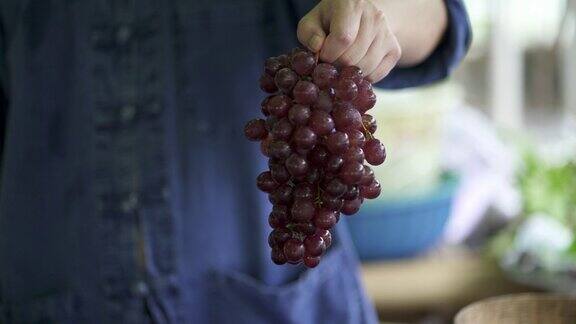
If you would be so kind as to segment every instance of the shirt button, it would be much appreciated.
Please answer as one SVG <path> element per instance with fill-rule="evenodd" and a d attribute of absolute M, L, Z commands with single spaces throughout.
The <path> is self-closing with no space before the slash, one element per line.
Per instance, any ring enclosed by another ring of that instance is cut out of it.
<path fill-rule="evenodd" d="M 123 211 L 127 213 L 132 211 L 136 209 L 138 204 L 138 197 L 136 193 L 131 193 L 123 202 L 121 207 Z"/>
<path fill-rule="evenodd" d="M 149 112 L 153 114 L 157 114 L 161 112 L 162 110 L 162 106 L 157 102 L 153 102 L 149 104 L 148 108 Z"/>
<path fill-rule="evenodd" d="M 165 187 L 161 190 L 161 194 L 164 199 L 166 199 L 170 198 L 170 192 L 169 188 Z"/>
<path fill-rule="evenodd" d="M 116 301 L 106 301 L 107 306 L 107 310 L 108 308 L 112 314 L 123 314 L 125 311 L 120 304 Z"/>
<path fill-rule="evenodd" d="M 91 36 L 92 43 L 95 45 L 101 45 L 104 41 L 105 38 L 103 33 L 100 31 L 94 31 Z"/>
<path fill-rule="evenodd" d="M 129 40 L 131 36 L 132 32 L 130 27 L 126 25 L 121 25 L 118 29 L 116 33 L 116 40 L 118 44 L 122 45 L 126 44 Z"/>
<path fill-rule="evenodd" d="M 211 128 L 210 124 L 206 121 L 203 121 L 201 120 L 196 123 L 195 127 L 198 133 L 205 134 L 210 132 Z"/>
<path fill-rule="evenodd" d="M 155 71 L 151 71 L 147 76 L 145 80 L 146 80 L 147 83 L 155 83 L 158 79 L 158 75 Z"/>
<path fill-rule="evenodd" d="M 138 297 L 145 297 L 149 295 L 149 289 L 148 285 L 144 282 L 143 281 L 139 281 L 135 283 L 132 290 L 133 290 L 134 295 Z"/>
<path fill-rule="evenodd" d="M 120 113 L 120 117 L 123 122 L 128 122 L 132 121 L 136 113 L 136 107 L 133 105 L 129 105 L 122 107 Z"/>
<path fill-rule="evenodd" d="M 104 209 L 104 205 L 101 201 L 97 201 L 96 204 L 96 209 L 98 212 L 102 212 Z"/>

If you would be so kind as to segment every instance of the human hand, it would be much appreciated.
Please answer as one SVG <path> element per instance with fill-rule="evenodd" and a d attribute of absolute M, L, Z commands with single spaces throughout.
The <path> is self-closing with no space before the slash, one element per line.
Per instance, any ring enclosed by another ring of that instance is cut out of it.
<path fill-rule="evenodd" d="M 384 78 L 397 63 L 401 56 L 401 48 L 397 38 L 393 33 L 388 23 L 384 12 L 376 6 L 374 0 L 323 0 L 305 16 L 299 21 L 297 32 L 298 38 L 300 42 L 314 52 L 319 52 L 319 56 L 322 61 L 339 64 L 344 66 L 353 65 L 361 68 L 370 81 L 376 82 Z"/>

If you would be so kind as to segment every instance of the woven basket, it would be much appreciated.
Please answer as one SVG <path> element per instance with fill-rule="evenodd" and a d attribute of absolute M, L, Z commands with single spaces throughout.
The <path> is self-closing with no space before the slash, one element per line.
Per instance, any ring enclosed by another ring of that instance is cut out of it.
<path fill-rule="evenodd" d="M 547 294 L 518 294 L 491 298 L 468 305 L 458 313 L 455 319 L 456 324 L 545 324 L 572 324 L 576 323 L 576 297 Z"/>

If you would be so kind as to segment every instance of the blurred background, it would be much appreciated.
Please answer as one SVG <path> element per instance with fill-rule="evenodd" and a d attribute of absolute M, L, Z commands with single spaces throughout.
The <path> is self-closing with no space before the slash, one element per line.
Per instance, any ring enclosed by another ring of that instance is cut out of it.
<path fill-rule="evenodd" d="M 387 146 L 389 160 L 375 170 L 384 190 L 379 199 L 366 204 L 358 216 L 349 219 L 349 225 L 358 253 L 363 261 L 363 275 L 368 292 L 374 301 L 383 322 L 416 323 L 449 323 L 457 311 L 467 304 L 487 297 L 520 292 L 544 291 L 576 294 L 576 0 L 466 0 L 474 33 L 472 47 L 466 59 L 450 81 L 427 88 L 389 92 L 380 90 L 375 114 L 379 122 L 378 136 Z"/>

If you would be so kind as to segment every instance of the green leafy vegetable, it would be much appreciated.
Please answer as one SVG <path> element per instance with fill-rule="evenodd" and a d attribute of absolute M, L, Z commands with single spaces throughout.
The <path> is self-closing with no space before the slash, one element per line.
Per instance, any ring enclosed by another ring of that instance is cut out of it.
<path fill-rule="evenodd" d="M 556 219 L 566 226 L 574 233 L 576 233 L 576 161 L 572 160 L 561 164 L 552 164 L 539 157 L 532 151 L 527 151 L 524 155 L 524 166 L 520 173 L 518 178 L 520 189 L 523 199 L 523 217 L 529 217 L 536 214 L 547 215 Z M 566 251 L 571 255 L 576 256 L 576 240 L 575 240 L 570 251 Z"/>

